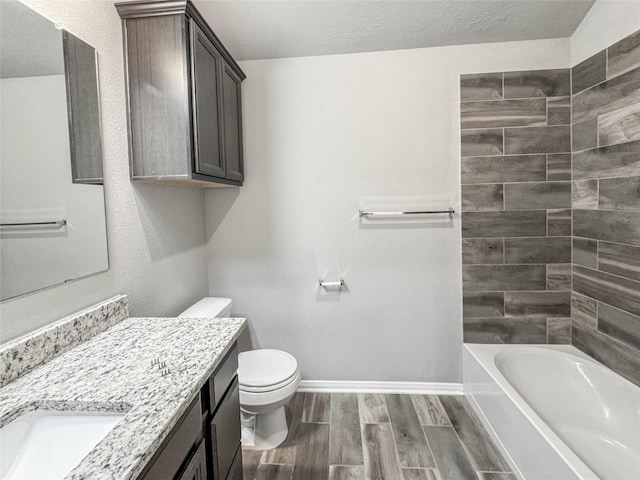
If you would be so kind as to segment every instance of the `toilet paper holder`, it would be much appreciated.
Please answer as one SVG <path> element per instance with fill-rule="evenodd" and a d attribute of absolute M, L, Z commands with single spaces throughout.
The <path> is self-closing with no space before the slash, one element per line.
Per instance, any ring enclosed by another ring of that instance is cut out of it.
<path fill-rule="evenodd" d="M 319 279 L 319 286 L 326 289 L 342 289 L 345 285 L 344 279 L 342 278 L 341 277 L 339 281 L 326 281 L 322 279 Z"/>

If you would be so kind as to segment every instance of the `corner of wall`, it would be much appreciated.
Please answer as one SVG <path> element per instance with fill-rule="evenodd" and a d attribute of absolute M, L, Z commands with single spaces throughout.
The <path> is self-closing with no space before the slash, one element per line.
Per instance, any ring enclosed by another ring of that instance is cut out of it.
<path fill-rule="evenodd" d="M 571 57 L 571 65 L 575 65 L 640 29 L 640 3 L 636 0 L 597 0 L 591 8 L 570 39 Z"/>

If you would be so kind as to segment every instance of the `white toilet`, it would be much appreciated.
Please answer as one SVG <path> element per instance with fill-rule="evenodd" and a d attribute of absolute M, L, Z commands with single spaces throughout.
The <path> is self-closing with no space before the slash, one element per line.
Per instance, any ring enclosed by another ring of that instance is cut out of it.
<path fill-rule="evenodd" d="M 293 397 L 301 379 L 296 359 L 291 355 L 283 351 L 270 349 L 262 349 L 239 353 L 239 363 L 238 374 L 240 405 L 242 418 L 242 443 L 244 449 L 266 450 L 274 448 L 281 444 L 286 438 L 288 431 L 284 409 L 284 405 Z M 200 318 L 214 318 L 230 316 L 232 301 L 226 298 L 208 297 L 201 300 L 180 314 L 179 317 Z"/>

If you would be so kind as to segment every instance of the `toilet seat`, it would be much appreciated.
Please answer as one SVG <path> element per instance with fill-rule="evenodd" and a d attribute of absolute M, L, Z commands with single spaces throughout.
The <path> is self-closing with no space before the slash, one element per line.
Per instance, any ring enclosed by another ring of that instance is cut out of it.
<path fill-rule="evenodd" d="M 241 391 L 253 393 L 264 393 L 274 391 L 279 389 L 284 388 L 300 377 L 299 371 L 300 370 L 296 368 L 295 372 L 288 378 L 278 383 L 273 385 L 261 386 L 253 386 L 245 385 L 239 382 L 239 388 Z"/>
<path fill-rule="evenodd" d="M 299 371 L 296 359 L 291 355 L 283 351 L 271 349 L 263 349 L 239 353 L 239 358 L 238 377 L 240 389 L 247 392 L 264 392 L 273 391 L 285 387 L 299 377 Z"/>

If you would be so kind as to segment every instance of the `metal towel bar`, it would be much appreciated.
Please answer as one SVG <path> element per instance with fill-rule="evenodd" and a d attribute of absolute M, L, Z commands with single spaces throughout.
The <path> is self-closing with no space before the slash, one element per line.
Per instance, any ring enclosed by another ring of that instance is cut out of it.
<path fill-rule="evenodd" d="M 443 214 L 454 215 L 455 211 L 452 207 L 447 210 L 425 211 L 400 211 L 378 212 L 374 211 L 370 212 L 362 210 L 363 209 L 359 210 L 359 217 L 385 216 L 393 216 L 416 215 Z"/>
<path fill-rule="evenodd" d="M 55 221 L 39 222 L 34 222 L 12 223 L 1 223 L 0 228 L 5 227 L 13 227 L 36 226 L 54 226 L 59 228 L 67 224 L 67 220 L 65 219 Z"/>

